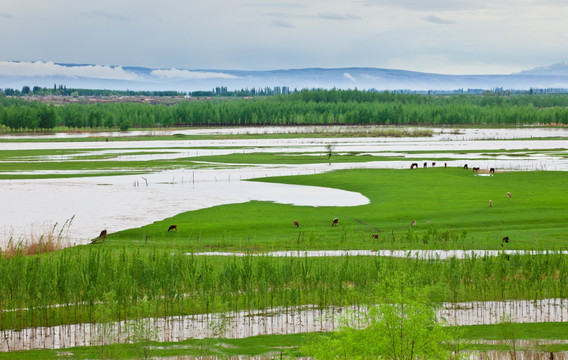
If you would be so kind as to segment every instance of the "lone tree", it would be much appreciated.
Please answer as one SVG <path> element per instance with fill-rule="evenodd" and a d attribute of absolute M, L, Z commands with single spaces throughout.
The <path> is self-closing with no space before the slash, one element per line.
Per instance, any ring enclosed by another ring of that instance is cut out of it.
<path fill-rule="evenodd" d="M 328 156 L 328 161 L 331 158 L 333 151 L 335 147 L 335 145 L 330 143 L 326 145 L 326 152 Z"/>

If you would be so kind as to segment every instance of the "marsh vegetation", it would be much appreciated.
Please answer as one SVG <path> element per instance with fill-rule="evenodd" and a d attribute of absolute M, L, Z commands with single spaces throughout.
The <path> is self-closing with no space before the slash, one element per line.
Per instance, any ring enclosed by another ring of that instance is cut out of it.
<path fill-rule="evenodd" d="M 366 323 L 370 329 L 383 327 L 382 318 L 388 314 L 388 289 L 400 278 L 407 279 L 409 298 L 395 298 L 403 306 L 425 306 L 461 327 L 457 337 L 447 338 L 443 331 L 432 334 L 446 344 L 465 339 L 496 339 L 500 344 L 466 344 L 465 350 L 511 351 L 509 339 L 494 337 L 497 327 L 471 329 L 465 325 L 498 323 L 501 316 L 508 315 L 520 326 L 510 337 L 527 339 L 530 326 L 561 328 L 567 316 L 568 258 L 563 252 L 568 244 L 566 214 L 568 196 L 565 191 L 566 149 L 561 139 L 566 137 L 562 129 L 547 137 L 548 131 L 535 130 L 538 141 L 490 130 L 441 130 L 415 138 L 391 138 L 368 129 L 355 140 L 332 131 L 311 137 L 304 128 L 304 135 L 282 134 L 263 140 L 263 129 L 236 135 L 250 138 L 221 140 L 214 135 L 168 134 L 158 140 L 151 136 L 121 141 L 70 138 L 57 141 L 9 138 L 0 146 L 0 185 L 13 205 L 2 215 L 30 219 L 43 203 L 50 205 L 37 214 L 56 214 L 69 203 L 65 196 L 72 188 L 79 203 L 58 214 L 57 224 L 73 219 L 63 230 L 50 224 L 34 243 L 65 238 L 79 245 L 48 253 L 35 249 L 27 253 L 13 241 L 0 255 L 0 323 L 5 351 L 28 348 L 71 348 L 102 358 L 163 356 L 178 345 L 175 355 L 215 355 L 232 353 L 215 345 L 215 340 L 186 340 L 199 335 L 224 338 L 263 334 L 268 337 L 241 339 L 262 344 L 264 350 L 235 350 L 235 354 L 305 356 L 312 337 L 271 338 L 277 334 L 335 330 L 350 315 L 354 326 L 349 331 L 362 331 L 363 316 L 377 305 L 382 315 Z M 420 257 L 415 251 L 459 251 L 466 256 Z M 564 344 L 534 345 L 523 350 L 562 351 Z M 348 255 L 311 257 L 309 251 L 346 251 Z M 33 192 L 35 201 L 19 205 L 17 193 Z M 104 242 L 89 244 L 104 229 L 109 231 Z M 384 256 L 386 250 L 399 251 L 406 256 L 396 258 Z M 308 99 L 305 106 L 320 109 L 321 100 Z M 421 297 L 415 294 L 427 294 L 428 303 L 410 303 Z M 427 109 L 445 100 L 423 100 Z M 477 173 L 463 169 L 465 163 L 483 170 Z M 352 106 L 341 101 L 334 105 L 324 101 L 322 106 Z M 237 105 L 209 105 L 218 110 Z M 342 334 L 323 334 L 340 341 Z M 418 169 L 409 170 L 413 162 L 421 164 Z M 267 101 L 280 101 L 286 110 L 286 98 Z M 408 97 L 408 107 L 419 100 Z M 89 231 L 74 233 L 74 226 Z M 353 203 L 340 202 L 352 195 Z M 490 256 L 474 250 L 493 251 Z M 199 142 L 191 137 L 206 136 Z M 368 251 L 363 255 L 348 251 Z"/>

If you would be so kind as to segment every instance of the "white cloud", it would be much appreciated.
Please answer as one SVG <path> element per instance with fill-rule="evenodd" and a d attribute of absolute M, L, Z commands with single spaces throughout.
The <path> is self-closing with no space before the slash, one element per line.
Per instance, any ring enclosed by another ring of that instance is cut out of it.
<path fill-rule="evenodd" d="M 356 80 L 353 76 L 346 72 L 346 73 L 343 74 L 345 78 L 349 79 L 350 80 L 355 82 Z"/>
<path fill-rule="evenodd" d="M 321 12 L 317 14 L 318 19 L 319 18 L 329 20 L 360 20 L 361 18 L 360 16 L 348 14 L 344 14 L 332 12 Z"/>
<path fill-rule="evenodd" d="M 450 24 L 455 24 L 456 22 L 452 20 L 450 20 L 436 16 L 432 15 L 422 18 L 424 21 L 432 23 L 445 25 Z"/>
<path fill-rule="evenodd" d="M 286 21 L 276 19 L 271 21 L 270 26 L 275 27 L 289 28 L 293 28 L 294 26 L 290 23 Z"/>
<path fill-rule="evenodd" d="M 197 71 L 184 70 L 173 68 L 169 69 L 164 69 L 152 70 L 151 75 L 158 77 L 170 79 L 193 79 L 198 80 L 219 78 L 224 79 L 235 79 L 239 77 L 229 74 L 219 72 Z"/>
<path fill-rule="evenodd" d="M 39 61 L 33 62 L 24 62 L 0 61 L 0 76 L 15 76 L 34 77 L 57 76 L 64 76 L 74 78 L 78 77 L 104 79 L 123 80 L 137 80 L 138 76 L 134 73 L 125 70 L 120 66 L 92 65 L 67 66 L 56 64 L 53 62 L 43 62 Z"/>

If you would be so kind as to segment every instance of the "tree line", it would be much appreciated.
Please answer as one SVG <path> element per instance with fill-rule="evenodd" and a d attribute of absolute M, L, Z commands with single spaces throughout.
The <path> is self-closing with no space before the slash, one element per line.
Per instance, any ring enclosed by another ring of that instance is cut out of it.
<path fill-rule="evenodd" d="M 159 104 L 125 103 L 70 104 L 57 106 L 0 95 L 0 127 L 4 132 L 50 130 L 56 127 L 98 129 L 120 128 L 124 130 L 130 127 L 145 128 L 183 126 L 243 126 L 266 125 L 429 125 L 477 125 L 508 126 L 546 124 L 568 124 L 568 95 L 518 95 L 512 96 L 472 95 L 437 96 L 333 89 L 329 90 L 305 90 L 285 95 L 249 98 L 216 98 L 206 101 L 181 101 L 172 105 Z"/>

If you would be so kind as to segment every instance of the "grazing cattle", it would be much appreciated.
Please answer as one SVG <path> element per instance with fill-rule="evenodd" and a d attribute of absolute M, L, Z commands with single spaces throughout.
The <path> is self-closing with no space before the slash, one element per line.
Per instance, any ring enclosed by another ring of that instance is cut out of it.
<path fill-rule="evenodd" d="M 508 198 L 511 198 L 512 196 L 510 192 L 507 192 L 506 195 Z"/>
<path fill-rule="evenodd" d="M 168 229 L 168 232 L 171 231 L 175 230 L 177 233 L 177 225 L 170 225 Z"/>
<path fill-rule="evenodd" d="M 298 228 L 299 226 L 299 222 L 298 221 L 294 221 L 294 227 Z"/>
<path fill-rule="evenodd" d="M 338 224 L 338 218 L 334 218 L 332 222 L 332 227 L 337 226 Z"/>
<path fill-rule="evenodd" d="M 492 204 L 492 200 L 489 200 L 489 207 L 492 207 L 493 203 Z"/>
<path fill-rule="evenodd" d="M 466 170 L 468 169 L 468 165 L 466 163 L 463 168 Z"/>
<path fill-rule="evenodd" d="M 424 162 L 423 165 L 424 168 L 428 167 L 427 166 L 427 162 Z"/>
<path fill-rule="evenodd" d="M 432 166 L 433 168 L 436 164 L 436 162 L 432 162 Z"/>
<path fill-rule="evenodd" d="M 375 239 L 379 239 L 379 234 L 374 234 L 371 236 Z"/>
<path fill-rule="evenodd" d="M 418 163 L 412 163 L 411 166 L 410 170 L 411 168 L 411 170 L 416 167 L 417 169 L 418 167 Z"/>
<path fill-rule="evenodd" d="M 495 173 L 495 169 L 494 168 L 490 168 L 489 172 L 492 174 L 494 174 Z"/>
<path fill-rule="evenodd" d="M 95 244 L 104 243 L 105 239 L 107 235 L 107 230 L 105 229 L 106 230 L 102 230 L 99 236 L 91 241 L 91 244 Z"/>
<path fill-rule="evenodd" d="M 510 237 L 506 236 L 502 239 L 502 242 L 507 243 L 509 243 L 509 238 Z"/>
<path fill-rule="evenodd" d="M 473 172 L 478 173 L 478 172 L 480 168 L 478 167 L 474 167 L 472 168 Z"/>
<path fill-rule="evenodd" d="M 414 219 L 411 223 L 411 226 L 416 226 L 416 222 Z"/>

